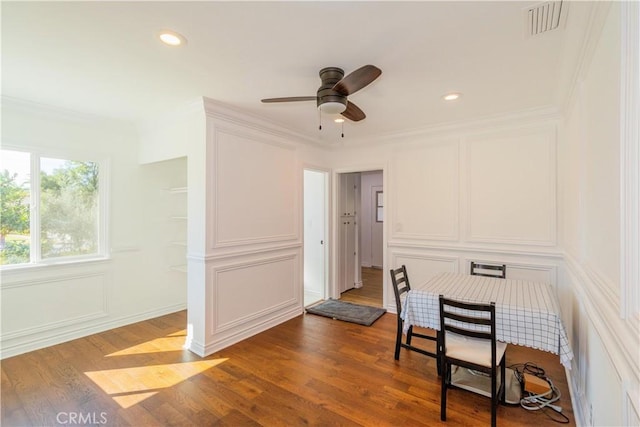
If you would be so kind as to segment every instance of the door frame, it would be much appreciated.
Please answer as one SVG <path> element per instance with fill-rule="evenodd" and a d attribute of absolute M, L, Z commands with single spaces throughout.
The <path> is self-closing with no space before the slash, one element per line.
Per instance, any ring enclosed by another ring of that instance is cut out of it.
<path fill-rule="evenodd" d="M 340 216 L 338 202 L 340 199 L 340 174 L 377 171 L 383 172 L 383 214 L 384 218 L 383 229 L 383 271 L 388 270 L 387 263 L 387 227 L 389 215 L 387 209 L 389 192 L 385 189 L 389 188 L 387 181 L 388 173 L 388 165 L 384 163 L 382 164 L 371 164 L 347 167 L 334 169 L 332 175 L 332 210 L 331 221 L 332 225 L 331 230 L 332 235 L 330 257 L 331 255 L 330 268 L 331 279 L 330 281 L 328 294 L 330 298 L 338 299 L 340 295 L 338 283 L 340 249 L 338 232 L 339 232 L 338 222 L 340 221 Z M 388 291 L 390 286 L 389 282 L 388 275 L 383 274 L 383 299 L 382 304 L 385 309 L 390 301 L 394 301 L 388 297 Z M 361 227 L 361 221 L 358 221 L 358 227 Z"/>

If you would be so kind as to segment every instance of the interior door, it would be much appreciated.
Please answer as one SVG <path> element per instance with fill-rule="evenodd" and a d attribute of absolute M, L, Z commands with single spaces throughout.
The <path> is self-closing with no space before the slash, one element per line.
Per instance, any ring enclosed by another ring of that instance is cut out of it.
<path fill-rule="evenodd" d="M 304 170 L 304 282 L 305 306 L 325 298 L 325 288 L 327 269 L 326 233 L 327 225 L 327 186 L 328 176 L 326 172 L 310 170 Z"/>

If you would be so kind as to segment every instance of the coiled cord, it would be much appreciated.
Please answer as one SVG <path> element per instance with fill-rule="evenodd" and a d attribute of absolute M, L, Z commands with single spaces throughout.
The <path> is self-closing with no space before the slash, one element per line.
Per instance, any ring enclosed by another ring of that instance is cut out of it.
<path fill-rule="evenodd" d="M 526 410 L 531 411 L 543 410 L 548 408 L 552 410 L 553 415 L 548 411 L 543 412 L 555 422 L 565 424 L 569 423 L 568 417 L 562 413 L 562 407 L 553 404 L 560 399 L 561 395 L 560 391 L 556 388 L 550 378 L 546 377 L 544 369 L 532 363 L 528 362 L 524 364 L 516 364 L 509 367 L 514 370 L 514 375 L 520 384 L 523 384 L 525 373 L 535 376 L 544 380 L 549 384 L 551 391 L 544 394 L 534 394 L 529 392 L 523 391 L 524 395 L 520 401 L 520 406 Z M 558 420 L 557 416 L 561 416 Z"/>

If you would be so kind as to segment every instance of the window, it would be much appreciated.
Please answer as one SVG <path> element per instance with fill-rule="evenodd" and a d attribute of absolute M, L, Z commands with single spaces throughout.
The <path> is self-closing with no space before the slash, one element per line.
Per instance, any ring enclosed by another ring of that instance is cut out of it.
<path fill-rule="evenodd" d="M 35 153 L 7 150 L 0 150 L 0 265 L 47 263 L 78 258 L 96 257 L 104 254 L 100 208 L 100 168 L 98 162 L 72 159 L 45 157 Z"/>

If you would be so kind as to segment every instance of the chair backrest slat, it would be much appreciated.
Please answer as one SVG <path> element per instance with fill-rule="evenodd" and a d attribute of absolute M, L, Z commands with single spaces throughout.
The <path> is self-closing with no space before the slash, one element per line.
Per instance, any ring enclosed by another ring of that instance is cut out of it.
<path fill-rule="evenodd" d="M 483 304 L 468 303 L 446 298 L 440 294 L 439 302 L 440 308 L 440 324 L 446 344 L 446 333 L 450 332 L 469 337 L 484 339 L 489 340 L 495 343 L 496 338 L 495 315 L 495 303 Z"/>
<path fill-rule="evenodd" d="M 472 261 L 470 264 L 470 274 L 472 275 L 488 277 L 501 278 L 503 279 L 506 278 L 506 264 L 498 265 L 485 264 L 477 263 Z"/>

